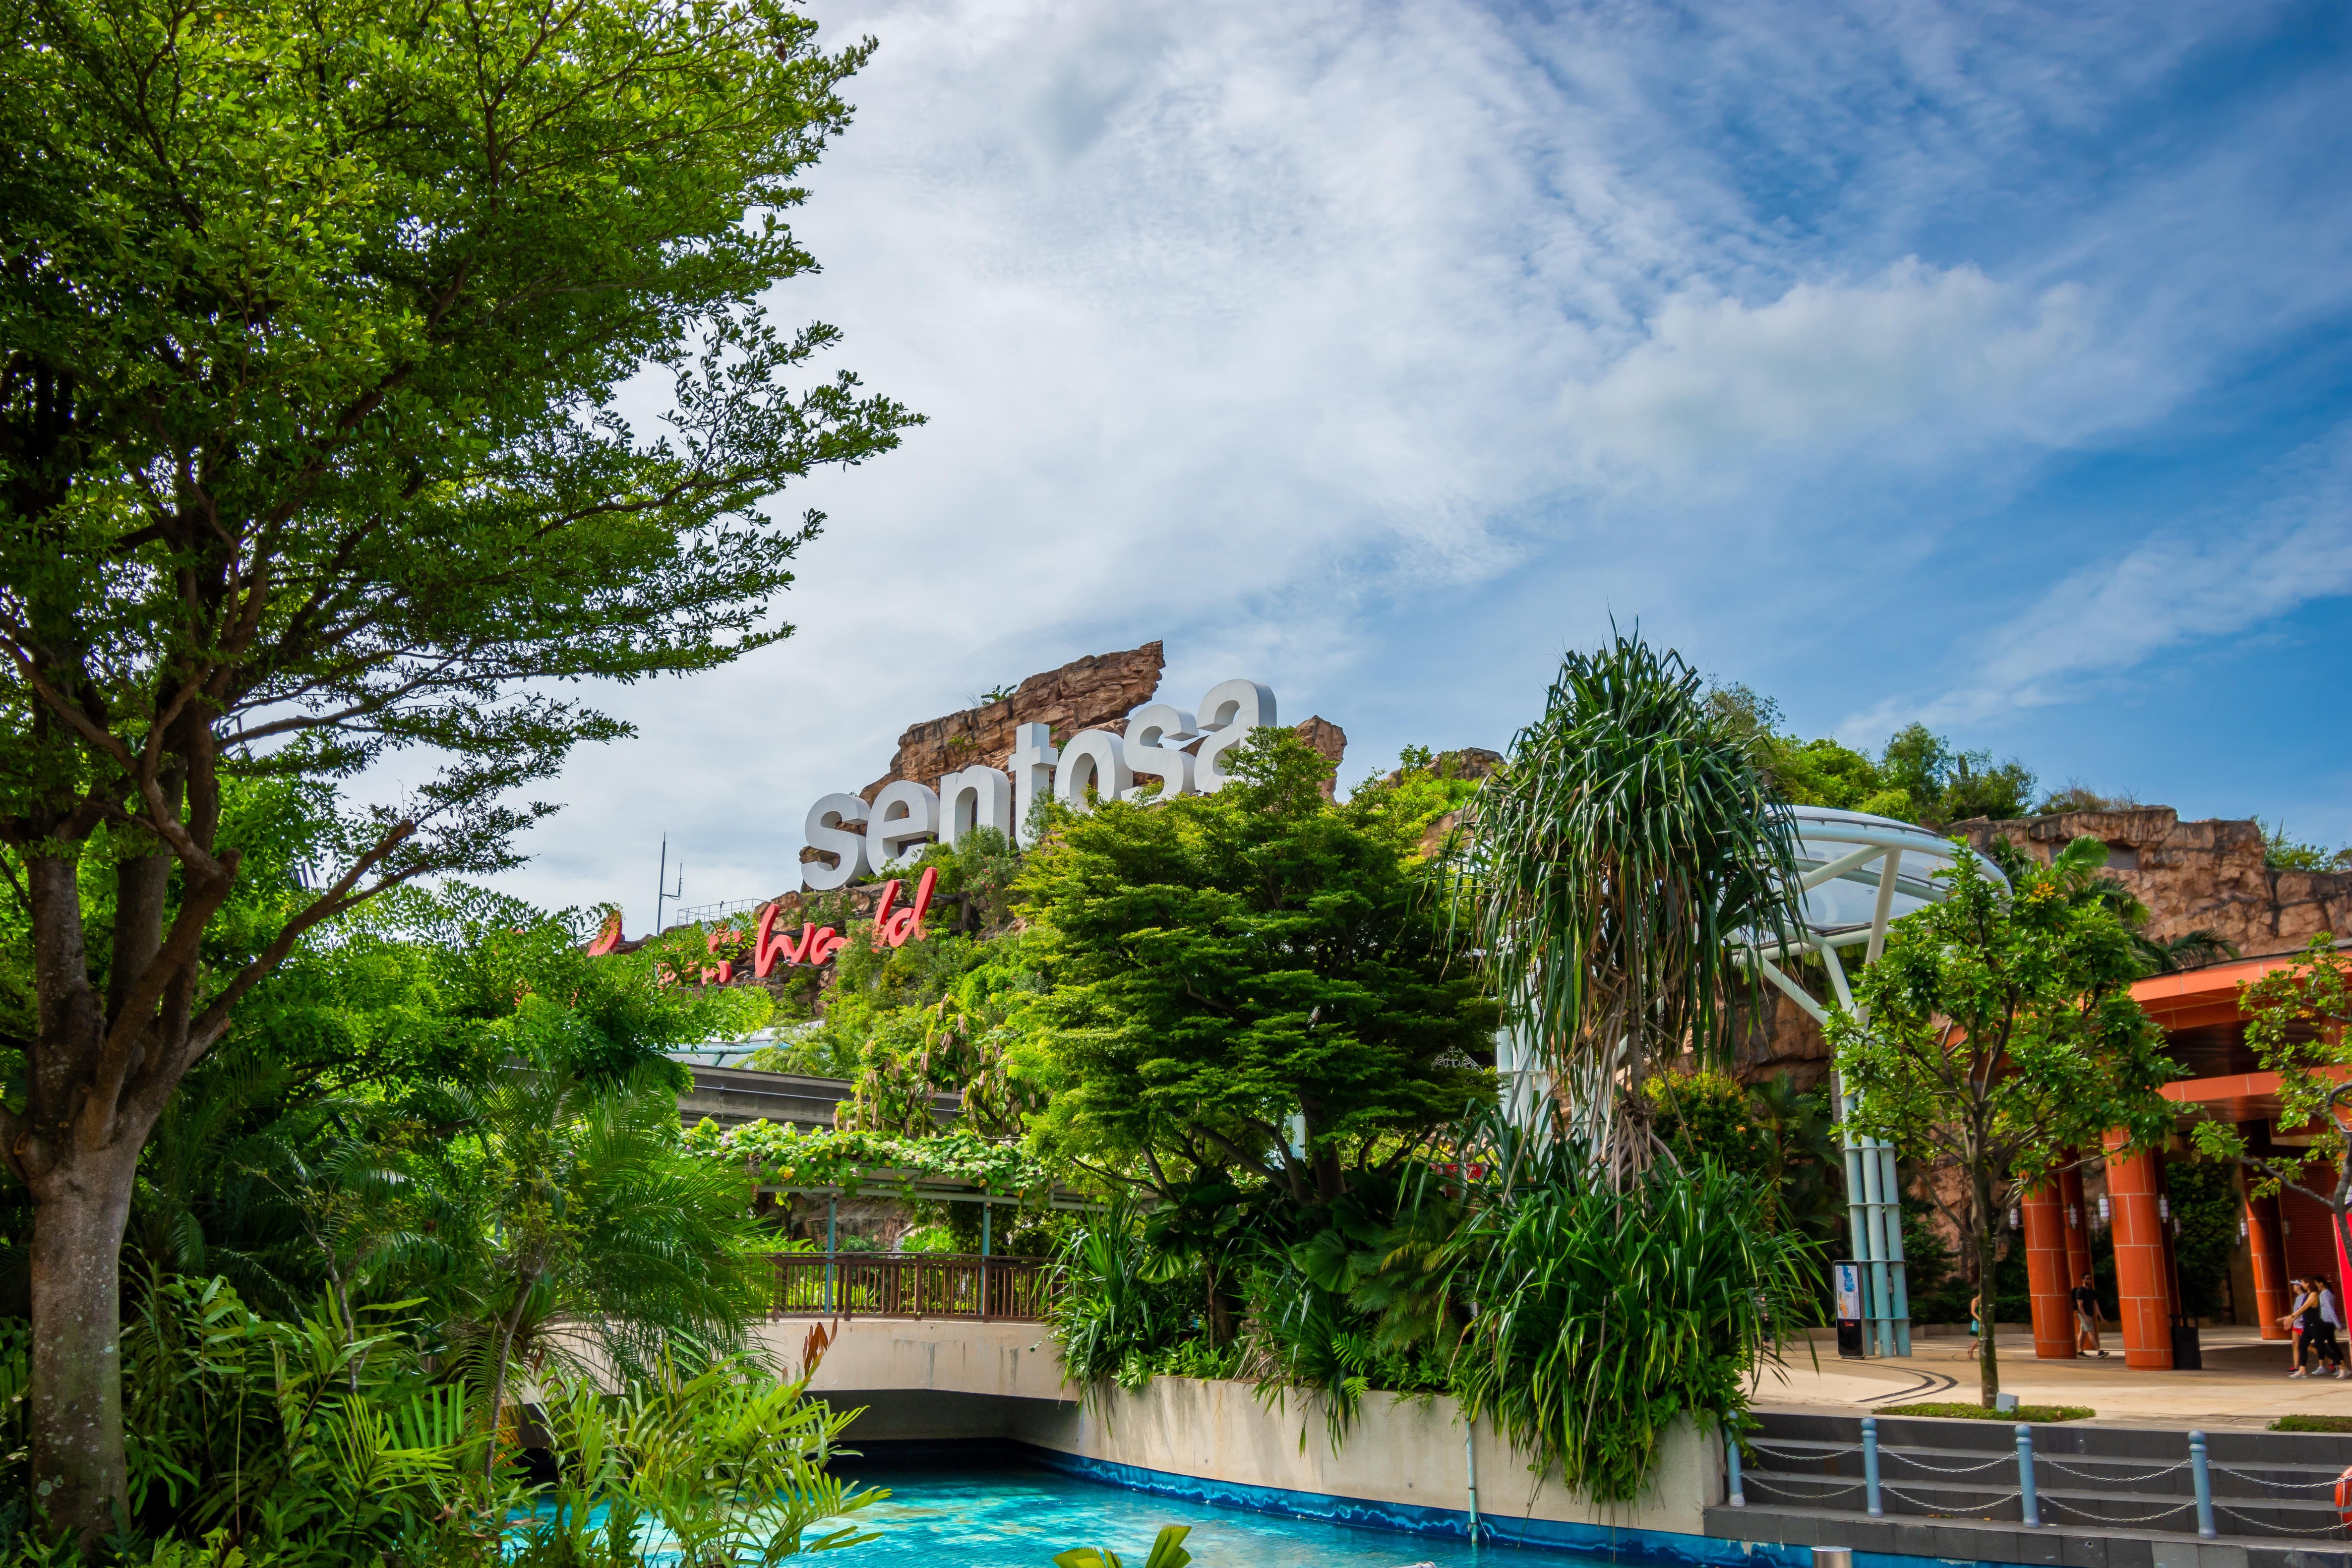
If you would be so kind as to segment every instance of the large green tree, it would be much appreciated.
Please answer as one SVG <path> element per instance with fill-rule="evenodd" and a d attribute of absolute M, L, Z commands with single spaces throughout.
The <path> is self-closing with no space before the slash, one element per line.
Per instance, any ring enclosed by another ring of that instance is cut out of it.
<path fill-rule="evenodd" d="M 1234 781 L 1216 794 L 1156 804 L 1110 803 L 1062 823 L 1032 858 L 1022 885 L 1037 933 L 1034 952 L 1050 986 L 1027 1013 L 1014 1066 L 1053 1096 L 1034 1124 L 1047 1145 L 1076 1158 L 1141 1166 L 1164 1194 L 1197 1173 L 1249 1172 L 1300 1206 L 1337 1200 L 1368 1163 L 1393 1162 L 1484 1092 L 1472 1056 L 1486 1051 L 1495 1013 L 1453 942 L 1442 905 L 1418 874 L 1409 828 L 1382 816 L 1378 790 L 1343 805 L 1323 798 L 1329 765 L 1287 731 L 1264 731 L 1230 756 Z"/>
<path fill-rule="evenodd" d="M 226 1032 L 237 1006 L 309 931 L 403 879 L 510 864 L 512 834 L 550 808 L 512 795 L 560 766 L 569 747 L 625 728 L 557 691 L 561 682 L 703 670 L 786 633 L 769 609 L 815 518 L 770 519 L 758 503 L 815 465 L 856 462 L 891 445 L 907 414 L 814 368 L 831 330 L 779 331 L 761 303 L 772 287 L 814 265 L 776 215 L 802 197 L 794 182 L 850 113 L 836 91 L 871 46 L 820 51 L 812 23 L 773 0 L 499 0 L 455 7 L 431 1 L 6 0 L 0 12 L 0 858 L 27 913 L 36 1017 L 21 1037 L 26 1097 L 0 1110 L 0 1152 L 33 1194 L 31 1448 L 49 1517 L 91 1535 L 123 1497 L 115 1261 L 139 1149 L 183 1076 Z M 438 760 L 344 822 L 338 854 L 266 943 L 235 966 L 208 962 L 206 936 L 244 873 L 220 835 L 224 781 L 239 773 L 348 775 L 405 746 Z M 635 430 L 610 405 L 626 377 L 671 386 L 659 432 Z M 96 863 L 114 883 L 110 922 L 86 919 L 84 872 Z"/>
<path fill-rule="evenodd" d="M 2049 864 L 2022 863 L 2006 886 L 1967 852 L 1940 878 L 1948 883 L 1944 899 L 1894 922 L 1881 957 L 1853 980 L 1854 1008 L 1832 1013 L 1828 1027 L 1843 1087 L 1858 1099 L 1848 1123 L 1855 1133 L 1889 1139 L 1912 1155 L 1950 1163 L 1968 1186 L 1965 1215 L 1978 1285 L 1990 1292 L 1999 1225 L 2013 1195 L 2049 1178 L 2069 1147 L 2102 1148 L 2111 1131 L 2123 1131 L 2128 1150 L 2151 1148 L 2169 1134 L 2176 1109 L 2158 1089 L 2181 1071 L 2162 1055 L 2162 1036 L 2129 992 L 2141 969 L 2129 931 L 2095 879 L 2105 846 L 2081 838 Z M 1994 1336 L 1985 1334 L 1980 1359 L 1980 1400 L 1990 1409 L 2000 1387 Z"/>

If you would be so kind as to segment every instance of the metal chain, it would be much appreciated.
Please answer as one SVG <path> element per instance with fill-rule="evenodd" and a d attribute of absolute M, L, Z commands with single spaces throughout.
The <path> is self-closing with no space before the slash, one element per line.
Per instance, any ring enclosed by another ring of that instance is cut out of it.
<path fill-rule="evenodd" d="M 2157 1479 L 2189 1468 L 2187 1460 L 2137 1476 L 2119 1476 L 2080 1469 L 2037 1453 L 2036 1458 L 2037 1466 L 2070 1473 L 2086 1479 L 2122 1482 L 2135 1482 Z"/>
<path fill-rule="evenodd" d="M 1895 1487 L 1882 1483 L 1882 1491 L 1895 1496 L 1923 1509 L 1934 1510 L 1943 1505 L 1911 1497 Z M 1987 1500 L 1969 1504 L 1970 1510 L 1996 1507 L 2001 1503 L 2021 1496 L 2019 1491 L 2010 1491 Z"/>
<path fill-rule="evenodd" d="M 2217 1503 L 2217 1510 L 2273 1533 L 2291 1535 L 2319 1535 L 2343 1531 L 2347 1527 L 2341 1521 L 2315 1530 L 2297 1530 L 2250 1519 L 2239 1510 Z"/>
<path fill-rule="evenodd" d="M 2151 1514 L 2126 1517 L 2094 1512 L 2076 1507 L 2056 1494 L 2042 1493 L 2039 1500 L 2046 1507 L 2063 1509 L 2095 1523 L 2120 1525 L 2146 1523 L 2172 1515 L 2195 1505 L 2190 1500 L 2184 1500 L 2163 1508 Z"/>
<path fill-rule="evenodd" d="M 2012 1453 L 1998 1455 L 1982 1464 L 1965 1467 L 1945 1467 L 1931 1465 L 1903 1450 L 1881 1449 L 1882 1458 L 1899 1458 L 1905 1463 L 1937 1473 L 1957 1475 L 1973 1473 L 2005 1464 L 2013 1465 L 2017 1457 Z"/>
<path fill-rule="evenodd" d="M 2313 1489 L 2333 1487 L 2340 1478 L 2333 1477 L 2315 1481 L 2299 1483 L 2272 1479 L 2265 1476 L 2219 1466 L 2211 1466 L 2214 1472 L 2261 1484 L 2293 1489 Z"/>
<path fill-rule="evenodd" d="M 1746 1446 L 1752 1451 L 1789 1459 L 1827 1458 L 1863 1451 L 1859 1446 L 1798 1452 L 1776 1449 L 1760 1443 L 1752 1443 Z"/>
<path fill-rule="evenodd" d="M 1776 1482 L 1801 1482 L 1860 1487 L 1864 1484 L 1864 1479 L 1835 1476 L 1810 1476 L 1751 1470 L 1743 1472 L 1743 1485 L 1752 1485 L 1759 1481 L 1769 1484 Z"/>

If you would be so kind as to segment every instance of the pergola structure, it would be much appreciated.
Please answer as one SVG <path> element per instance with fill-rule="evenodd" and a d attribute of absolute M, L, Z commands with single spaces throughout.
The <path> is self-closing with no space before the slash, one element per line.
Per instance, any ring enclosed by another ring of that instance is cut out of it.
<path fill-rule="evenodd" d="M 1935 878 L 1968 850 L 1914 824 L 1827 807 L 1791 807 L 1798 836 L 1796 857 L 1800 872 L 1799 926 L 1790 933 L 1754 932 L 1740 956 L 1824 1027 L 1834 1014 L 1856 1012 L 1846 963 L 1857 954 L 1864 965 L 1880 957 L 1891 921 L 1941 900 L 1946 889 Z M 1909 1354 L 1910 1324 L 1901 1227 L 1901 1184 L 1892 1144 L 1843 1131 L 1853 1100 L 1840 1083 L 1835 1088 L 1848 1194 L 1851 1257 L 1864 1266 L 1865 1347 L 1880 1356 Z M 1818 962 L 1824 971 L 1831 996 L 1820 1000 L 1788 970 L 1798 961 Z M 1984 875 L 2000 881 L 1999 868 L 1979 859 Z"/>

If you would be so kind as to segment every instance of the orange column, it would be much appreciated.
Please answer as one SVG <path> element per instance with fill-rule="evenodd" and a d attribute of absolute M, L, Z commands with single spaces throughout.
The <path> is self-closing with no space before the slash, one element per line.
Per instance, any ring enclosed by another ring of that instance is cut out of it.
<path fill-rule="evenodd" d="M 2172 1305 L 2162 1223 L 2158 1205 L 2164 1177 L 2161 1154 L 2152 1152 L 2122 1158 L 2110 1153 L 2108 1172 L 2119 1303 L 2118 1314 L 2128 1368 L 2168 1371 L 2173 1365 L 2170 1333 Z M 2107 1138 L 2110 1150 L 2123 1145 L 2128 1136 L 2119 1129 Z"/>
<path fill-rule="evenodd" d="M 2076 1354 L 2068 1308 L 2064 1215 L 2054 1180 L 2025 1194 L 2020 1198 L 2035 1351 L 2038 1359 L 2073 1359 Z"/>
<path fill-rule="evenodd" d="M 2064 1152 L 2070 1163 L 2059 1178 L 2060 1194 L 2065 1220 L 2066 1276 L 2069 1291 L 2094 1269 L 2089 1237 L 2091 1217 L 2084 1188 L 2082 1170 L 2074 1161 L 2080 1160 L 2079 1151 L 2069 1149 Z"/>
<path fill-rule="evenodd" d="M 2287 1265 L 2276 1197 L 2248 1197 L 2244 1206 L 2257 1313 L 2262 1339 L 2285 1341 L 2290 1332 L 2278 1322 L 2290 1308 Z"/>

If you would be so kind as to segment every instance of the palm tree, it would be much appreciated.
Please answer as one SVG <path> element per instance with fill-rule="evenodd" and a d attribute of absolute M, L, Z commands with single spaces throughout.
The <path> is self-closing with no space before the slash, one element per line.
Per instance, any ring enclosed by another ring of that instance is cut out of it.
<path fill-rule="evenodd" d="M 1698 675 L 1676 653 L 1654 651 L 1635 633 L 1591 654 L 1569 654 L 1549 694 L 1544 715 L 1515 737 L 1506 763 L 1471 804 L 1461 863 L 1484 957 L 1512 1027 L 1549 1073 L 1564 1100 L 1568 1132 L 1621 1188 L 1664 1149 L 1647 1126 L 1642 1084 L 1662 1063 L 1690 1051 L 1707 1063 L 1727 1056 L 1731 1017 L 1726 996 L 1738 981 L 1727 952 L 1738 932 L 1793 925 L 1794 831 L 1739 737 L 1708 712 Z"/>
<path fill-rule="evenodd" d="M 2126 929 L 2145 976 L 2170 973 L 2242 955 L 2237 946 L 2211 928 L 2198 928 L 2164 942 L 2147 933 L 2153 913 L 2119 879 L 2103 873 L 2108 856 L 2107 847 L 2098 839 L 2084 837 L 2075 838 L 2052 858 L 2051 869 L 2071 900 L 2101 904 L 2115 913 Z M 1989 857 L 2013 883 L 2037 861 L 2007 837 L 1994 834 L 1984 846 Z"/>
<path fill-rule="evenodd" d="M 454 1248 L 449 1274 L 432 1288 L 469 1380 L 495 1424 L 518 1374 L 538 1380 L 553 1370 L 589 1374 L 608 1367 L 627 1377 L 649 1378 L 666 1359 L 694 1364 L 736 1350 L 767 1299 L 761 1266 L 767 1241 L 750 1212 L 740 1169 L 690 1155 L 678 1146 L 676 1098 L 661 1064 L 648 1064 L 615 1081 L 575 1075 L 556 1067 L 518 1063 L 481 1094 L 481 1121 L 455 1143 L 439 1176 L 464 1244 Z"/>

